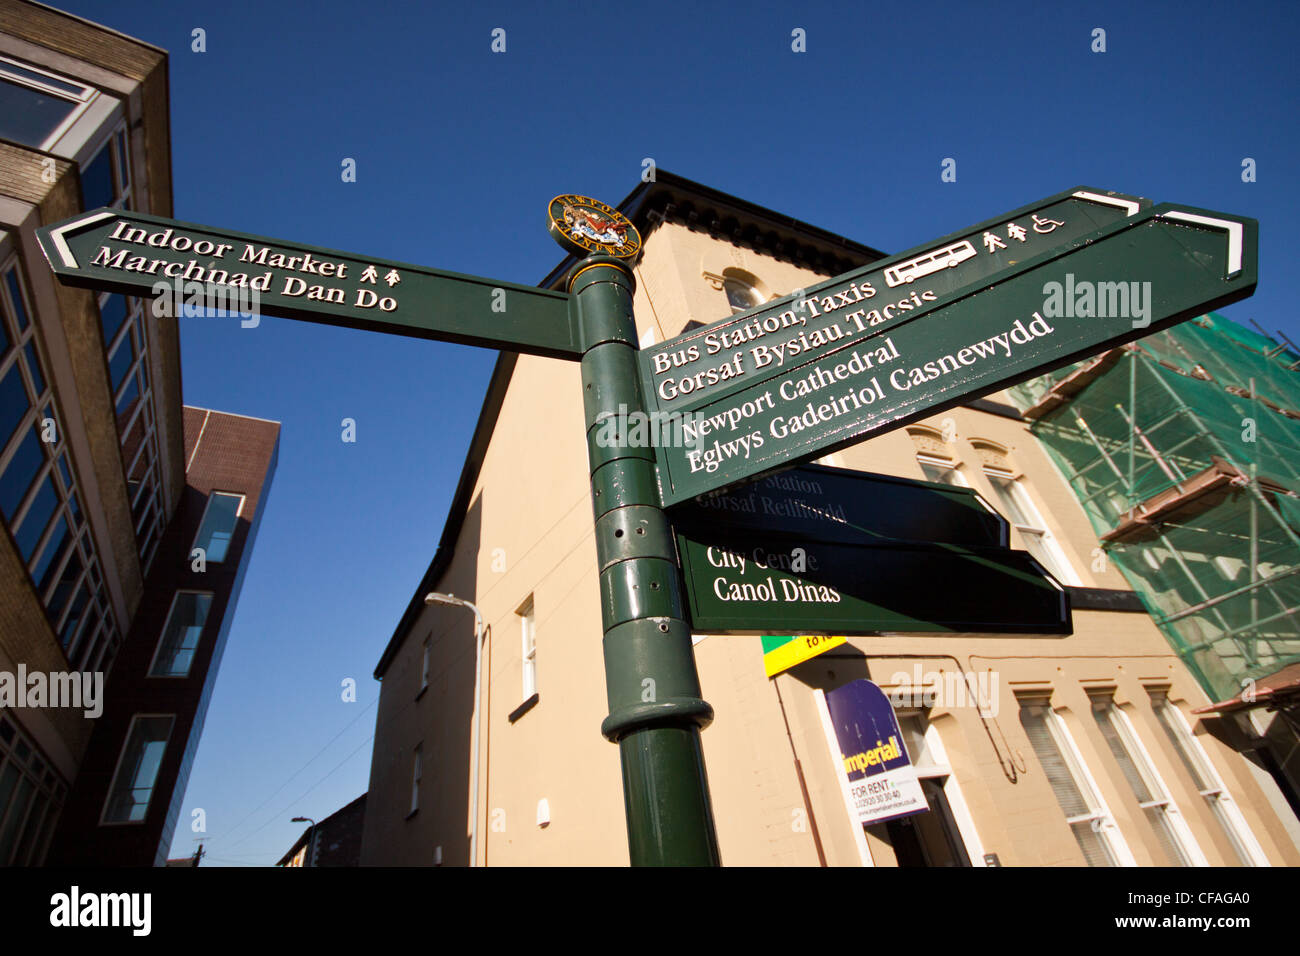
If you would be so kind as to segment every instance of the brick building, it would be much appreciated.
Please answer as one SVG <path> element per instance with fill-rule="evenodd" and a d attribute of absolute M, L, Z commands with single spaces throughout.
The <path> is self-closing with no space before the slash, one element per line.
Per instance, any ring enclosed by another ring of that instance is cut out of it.
<path fill-rule="evenodd" d="M 166 52 L 39 4 L 0 0 L 0 506 L 0 694 L 20 676 L 51 688 L 46 696 L 0 696 L 0 866 L 47 862 L 146 865 L 163 863 L 276 458 L 278 423 L 182 406 L 179 324 L 136 298 L 64 287 L 56 282 L 34 239 L 36 228 L 103 205 L 171 217 L 172 188 Z"/>
<path fill-rule="evenodd" d="M 229 629 L 275 463 L 279 431 L 278 423 L 187 406 L 183 408 L 187 467 L 182 497 L 166 529 L 129 632 L 114 663 L 102 716 L 98 719 L 50 850 L 49 864 L 161 863 L 170 845 Z M 148 797 L 131 792 L 140 773 L 154 773 Z"/>
<path fill-rule="evenodd" d="M 307 828 L 278 862 L 277 866 L 294 868 L 303 867 L 354 867 L 359 865 L 367 794 L 362 795 L 329 816 Z"/>

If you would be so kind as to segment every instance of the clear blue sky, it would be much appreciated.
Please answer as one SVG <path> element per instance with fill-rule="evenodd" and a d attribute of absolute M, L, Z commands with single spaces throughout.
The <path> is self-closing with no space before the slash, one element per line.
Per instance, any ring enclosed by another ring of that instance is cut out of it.
<path fill-rule="evenodd" d="M 669 170 L 885 251 L 898 251 L 1080 183 L 1251 216 L 1262 221 L 1258 294 L 1226 312 L 1300 339 L 1288 286 L 1300 254 L 1297 97 L 1300 18 L 1293 3 L 945 3 L 918 5 L 700 2 L 543 4 L 62 1 L 56 5 L 170 50 L 175 214 L 187 221 L 525 283 L 537 283 L 561 257 L 543 228 L 546 201 L 569 190 L 616 202 L 637 184 L 645 156 Z M 274 319 L 248 330 L 231 320 L 186 319 L 181 326 L 185 401 L 283 422 L 279 467 L 228 645 L 171 854 L 185 855 L 202 835 L 213 863 L 274 863 L 302 830 L 290 816 L 324 817 L 366 790 L 378 688 L 372 670 L 436 547 L 496 353 Z M 206 810 L 207 834 L 189 832 L 192 808 Z M 356 678 L 359 702 L 341 702 L 340 681 Z M 957 183 L 939 181 L 943 158 L 957 159 Z M 357 443 L 340 441 L 342 418 L 357 420 Z M 206 29 L 207 53 L 190 52 L 192 29 Z M 489 51 L 494 27 L 506 29 L 507 53 Z M 357 183 L 341 182 L 340 162 L 356 159 Z M 1243 158 L 1256 159 L 1258 182 L 1242 183 Z M 806 30 L 807 53 L 791 52 L 792 29 Z M 1106 29 L 1106 53 L 1089 51 L 1095 27 Z"/>

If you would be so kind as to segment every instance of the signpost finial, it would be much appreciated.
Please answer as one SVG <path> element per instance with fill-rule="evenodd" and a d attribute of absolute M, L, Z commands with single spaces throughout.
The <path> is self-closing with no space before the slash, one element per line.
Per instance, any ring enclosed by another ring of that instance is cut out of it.
<path fill-rule="evenodd" d="M 591 198 L 572 194 L 563 194 L 552 199 L 548 207 L 548 230 L 557 243 L 567 251 L 581 257 L 593 255 L 608 255 L 631 264 L 641 252 L 642 240 L 635 226 L 617 209 Z"/>

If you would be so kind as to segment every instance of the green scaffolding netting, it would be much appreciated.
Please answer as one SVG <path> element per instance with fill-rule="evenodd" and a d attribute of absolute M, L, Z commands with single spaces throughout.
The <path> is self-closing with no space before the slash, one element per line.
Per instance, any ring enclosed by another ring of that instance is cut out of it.
<path fill-rule="evenodd" d="M 1068 401 L 1031 426 L 1073 487 L 1099 537 L 1113 531 L 1135 513 L 1154 506 L 1153 496 L 1185 492 L 1211 464 L 1230 465 L 1241 477 L 1170 515 L 1167 521 L 1109 544 L 1106 549 L 1163 629 L 1171 644 L 1216 700 L 1238 695 L 1244 678 L 1260 678 L 1300 658 L 1300 499 L 1287 493 L 1300 491 L 1300 373 L 1289 368 L 1299 357 L 1267 338 L 1213 314 L 1139 340 L 1141 348 L 1127 354 Z M 1038 403 L 1054 385 L 1081 366 L 1077 364 L 1015 387 L 1009 394 L 1022 410 Z"/>

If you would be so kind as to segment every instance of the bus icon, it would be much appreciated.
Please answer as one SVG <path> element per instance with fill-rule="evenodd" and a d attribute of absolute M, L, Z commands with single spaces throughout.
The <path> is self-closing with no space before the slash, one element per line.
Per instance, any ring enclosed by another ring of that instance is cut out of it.
<path fill-rule="evenodd" d="M 892 287 L 911 282 L 918 278 L 938 272 L 945 268 L 952 268 L 977 255 L 977 251 L 969 241 L 965 240 L 922 255 L 905 262 L 897 264 L 884 270 L 884 276 L 888 286 Z"/>

